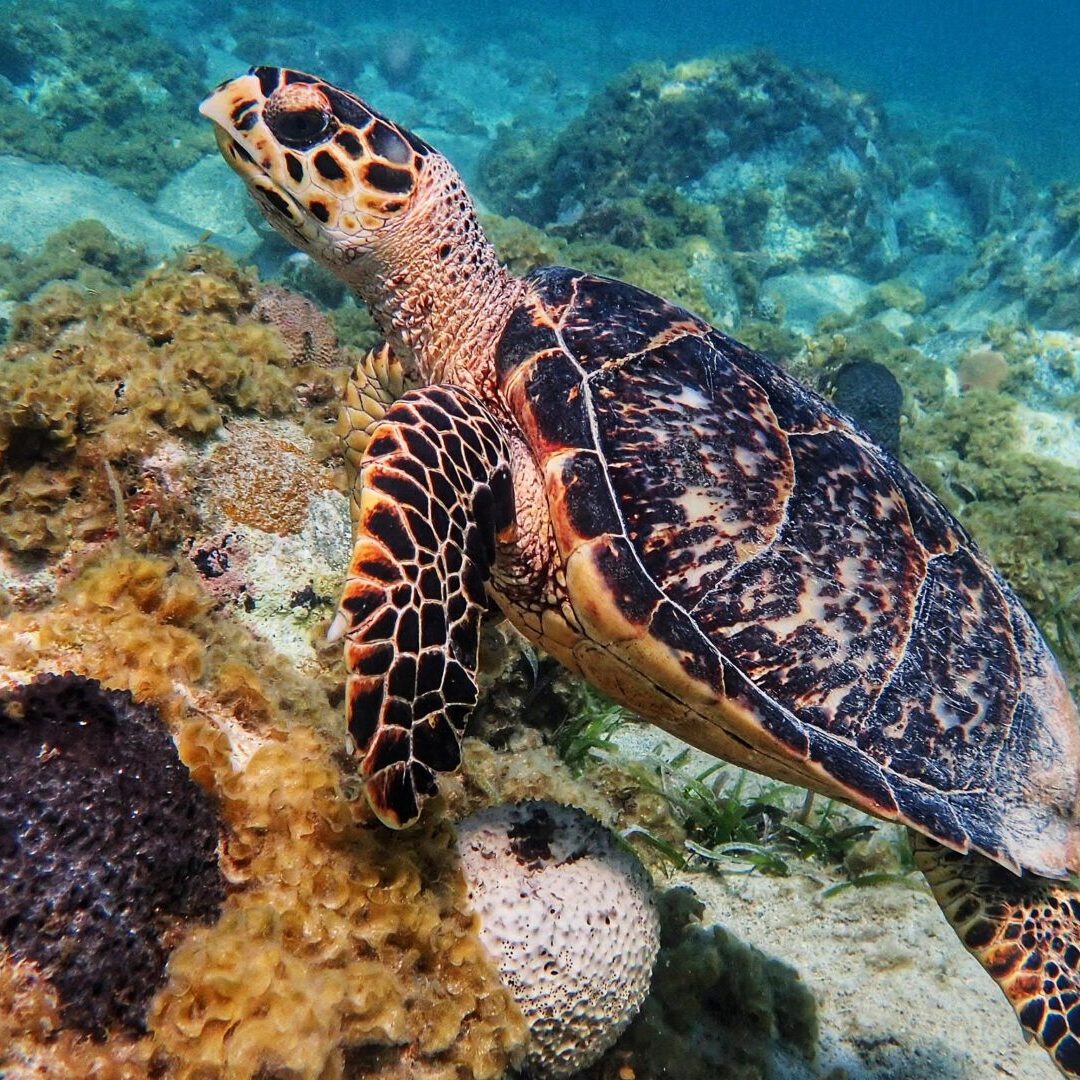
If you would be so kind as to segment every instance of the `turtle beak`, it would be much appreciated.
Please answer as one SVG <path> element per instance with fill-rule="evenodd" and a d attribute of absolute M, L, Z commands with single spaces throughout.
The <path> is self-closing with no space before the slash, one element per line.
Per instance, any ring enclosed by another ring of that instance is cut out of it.
<path fill-rule="evenodd" d="M 212 122 L 218 147 L 224 159 L 249 187 L 265 214 L 273 214 L 270 222 L 279 228 L 278 222 L 285 222 L 301 235 L 308 222 L 293 196 L 286 190 L 274 171 L 283 172 L 284 168 L 271 135 L 262 120 L 261 109 L 265 100 L 258 77 L 248 74 L 222 84 L 201 103 L 199 112 Z"/>
<path fill-rule="evenodd" d="M 264 98 L 257 78 L 248 74 L 220 84 L 201 104 L 199 110 L 202 115 L 212 122 L 219 151 L 232 169 L 248 182 L 267 176 L 269 162 L 261 168 L 252 154 L 260 151 L 251 138 L 252 129 L 259 125 Z"/>
<path fill-rule="evenodd" d="M 221 83 L 201 104 L 199 109 L 200 113 L 220 128 L 234 135 L 245 128 L 240 127 L 251 109 L 258 109 L 264 101 L 264 95 L 257 77 L 249 73 Z"/>

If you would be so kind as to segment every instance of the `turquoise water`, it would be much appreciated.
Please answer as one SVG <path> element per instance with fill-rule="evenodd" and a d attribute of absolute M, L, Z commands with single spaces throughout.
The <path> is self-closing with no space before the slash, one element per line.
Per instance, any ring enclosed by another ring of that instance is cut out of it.
<path fill-rule="evenodd" d="M 1080 107 L 1080 81 L 1074 60 L 1080 46 L 1080 15 L 1073 4 L 1048 0 L 1023 5 L 972 0 L 942 4 L 921 0 L 883 4 L 786 2 L 782 0 L 751 0 L 745 3 L 697 3 L 687 0 L 659 4 L 640 2 L 545 5 L 543 10 L 508 10 L 502 4 L 411 4 L 407 10 L 365 11 L 340 16 L 360 61 L 365 38 L 385 28 L 425 36 L 430 26 L 468 50 L 506 49 L 523 67 L 554 67 L 565 78 L 600 83 L 632 59 L 685 59 L 712 51 L 764 47 L 795 64 L 819 67 L 852 86 L 876 94 L 903 112 L 914 110 L 920 124 L 969 126 L 988 133 L 1036 175 L 1047 180 L 1075 175 L 1079 164 L 1074 121 Z M 281 13 L 318 11 L 304 5 L 279 5 Z"/>

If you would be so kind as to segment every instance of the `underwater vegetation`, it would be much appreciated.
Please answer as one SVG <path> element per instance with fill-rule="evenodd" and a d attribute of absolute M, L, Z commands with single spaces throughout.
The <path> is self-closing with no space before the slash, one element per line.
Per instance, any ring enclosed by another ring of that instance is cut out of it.
<path fill-rule="evenodd" d="M 754 259 L 845 268 L 868 261 L 881 245 L 886 203 L 896 192 L 897 178 L 889 159 L 882 115 L 864 98 L 843 89 L 831 80 L 794 71 L 767 53 L 669 64 L 640 64 L 614 80 L 592 100 L 585 113 L 552 139 L 516 128 L 503 130 L 480 165 L 483 196 L 496 208 L 575 239 L 679 252 L 686 264 L 685 240 L 697 234 L 718 237 L 724 250 L 739 253 L 739 274 L 755 277 Z"/>
<path fill-rule="evenodd" d="M 58 230 L 46 237 L 42 251 L 34 255 L 21 255 L 13 249 L 0 248 L 0 295 L 9 300 L 25 301 L 44 285 L 57 281 L 73 281 L 89 292 L 131 284 L 148 268 L 148 257 L 138 246 L 117 239 L 99 222 L 91 218 Z"/>
<path fill-rule="evenodd" d="M 4 32 L 0 48 L 0 153 L 13 153 L 32 160 L 57 162 L 101 176 L 151 199 L 165 182 L 206 153 L 213 146 L 210 136 L 194 119 L 194 110 L 206 83 L 203 57 L 185 53 L 155 34 L 148 20 L 135 8 L 111 5 L 99 8 L 49 1 L 35 4 L 6 3 L 0 9 Z"/>
<path fill-rule="evenodd" d="M 172 439 L 198 441 L 219 429 L 227 415 L 257 414 L 268 417 L 298 414 L 303 400 L 314 428 L 330 423 L 332 408 L 318 421 L 318 403 L 336 399 L 334 375 L 326 362 L 337 341 L 324 317 L 310 320 L 309 330 L 297 329 L 293 312 L 276 291 L 260 298 L 256 275 L 237 266 L 215 248 L 188 251 L 175 263 L 152 271 L 128 292 L 85 290 L 64 282 L 51 283 L 30 305 L 16 308 L 0 364 L 5 391 L 0 408 L 0 548 L 33 558 L 61 555 L 76 540 L 83 542 L 110 537 L 117 526 L 110 469 L 126 500 L 129 539 L 155 533 L 154 543 L 167 549 L 190 527 L 182 491 L 191 483 L 181 469 L 145 468 L 146 457 Z M 304 313 L 303 298 L 297 296 L 292 306 Z"/>

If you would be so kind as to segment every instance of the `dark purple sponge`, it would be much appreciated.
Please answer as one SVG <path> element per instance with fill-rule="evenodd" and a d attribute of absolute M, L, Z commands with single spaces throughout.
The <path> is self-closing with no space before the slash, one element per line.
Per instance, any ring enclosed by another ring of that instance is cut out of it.
<path fill-rule="evenodd" d="M 161 935 L 179 919 L 212 920 L 220 909 L 225 886 L 216 861 L 220 824 L 213 802 L 192 779 L 163 723 L 152 708 L 136 704 L 128 693 L 104 690 L 97 681 L 70 674 L 42 676 L 0 696 L 0 944 L 16 956 L 32 960 L 49 976 L 61 999 L 65 1022 L 99 1036 L 116 1023 L 134 1031 L 143 1031 L 147 1006 L 163 978 L 168 952 Z"/>

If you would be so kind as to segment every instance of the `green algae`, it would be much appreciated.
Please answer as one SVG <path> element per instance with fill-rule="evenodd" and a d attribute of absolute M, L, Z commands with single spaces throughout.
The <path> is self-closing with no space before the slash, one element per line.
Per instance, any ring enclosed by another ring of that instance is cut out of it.
<path fill-rule="evenodd" d="M 870 296 L 870 309 L 866 314 L 872 314 L 885 309 L 896 309 L 914 315 L 920 314 L 926 309 L 926 297 L 920 289 L 900 278 L 891 278 L 875 286 Z"/>
<path fill-rule="evenodd" d="M 570 241 L 511 216 L 484 215 L 481 223 L 504 263 L 516 274 L 523 275 L 544 266 L 562 264 L 629 282 L 681 305 L 707 319 L 712 317 L 712 311 L 701 283 L 691 273 L 690 268 L 696 246 L 704 241 L 692 237 L 671 250 L 646 244 L 639 247 L 625 247 L 613 242 L 589 238 Z"/>
<path fill-rule="evenodd" d="M 517 204 L 512 212 L 536 223 L 555 220 L 561 202 L 575 200 L 584 205 L 633 194 L 656 182 L 670 187 L 702 173 L 720 155 L 719 139 L 727 152 L 745 155 L 809 123 L 830 134 L 851 122 L 853 111 L 871 131 L 879 124 L 871 110 L 827 79 L 791 70 L 767 53 L 759 52 L 720 59 L 704 59 L 671 67 L 660 62 L 637 64 L 616 78 L 592 100 L 584 115 L 570 123 L 553 141 L 533 139 L 532 133 L 502 131 L 482 164 L 481 187 L 491 204 L 506 210 L 509 202 Z"/>
<path fill-rule="evenodd" d="M 0 294 L 11 300 L 25 301 L 40 288 L 54 281 L 72 281 L 91 291 L 132 284 L 149 263 L 143 248 L 119 240 L 99 221 L 91 219 L 76 222 L 49 235 L 39 255 L 21 256 L 11 248 L 0 249 Z"/>
<path fill-rule="evenodd" d="M 54 162 L 96 174 L 150 199 L 168 181 L 212 148 L 212 137 L 205 125 L 196 123 L 195 108 L 205 90 L 204 62 L 156 36 L 143 16 L 128 8 L 87 9 L 55 2 L 31 5 L 10 3 L 0 6 L 6 41 L 0 53 L 0 72 L 16 89 L 0 85 L 0 152 L 15 153 L 32 160 Z"/>

